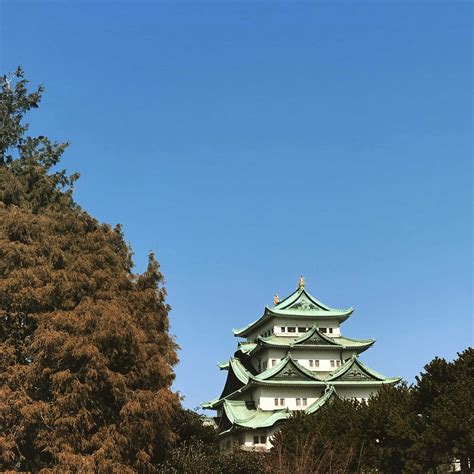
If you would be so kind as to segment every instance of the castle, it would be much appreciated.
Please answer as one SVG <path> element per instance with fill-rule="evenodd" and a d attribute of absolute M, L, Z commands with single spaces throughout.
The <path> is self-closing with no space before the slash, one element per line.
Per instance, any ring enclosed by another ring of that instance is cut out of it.
<path fill-rule="evenodd" d="M 315 298 L 306 291 L 304 278 L 300 277 L 298 288 L 281 302 L 276 294 L 273 307 L 265 307 L 263 314 L 260 318 L 244 327 L 233 331 L 235 336 L 247 339 L 238 343 L 238 349 L 228 362 L 218 364 L 219 369 L 227 371 L 227 380 L 220 396 L 204 404 L 203 408 L 217 410 L 218 437 L 220 448 L 225 450 L 238 443 L 245 449 L 267 450 L 271 448 L 272 435 L 294 410 L 303 410 L 308 413 L 313 413 L 335 396 L 365 400 L 384 384 L 396 384 L 400 378 L 388 378 L 372 370 L 359 360 L 359 355 L 374 344 L 374 340 L 349 338 L 341 334 L 341 326 L 353 313 L 353 308 L 341 309 L 331 308 Z"/>

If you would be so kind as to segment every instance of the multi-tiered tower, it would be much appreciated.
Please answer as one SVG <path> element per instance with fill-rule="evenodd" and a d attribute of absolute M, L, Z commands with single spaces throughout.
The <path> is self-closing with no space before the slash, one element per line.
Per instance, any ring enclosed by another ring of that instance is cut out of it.
<path fill-rule="evenodd" d="M 360 340 L 341 336 L 340 325 L 352 315 L 353 309 L 334 309 L 322 303 L 306 291 L 303 276 L 296 291 L 281 302 L 276 294 L 273 308 L 265 307 L 263 316 L 245 327 L 233 331 L 235 336 L 248 339 L 238 343 L 238 349 L 228 362 L 218 364 L 220 369 L 229 371 L 222 394 L 217 398 L 202 405 L 206 408 L 217 410 L 217 417 L 220 446 L 225 449 L 236 443 L 248 449 L 267 449 L 271 447 L 271 438 L 281 422 L 288 418 L 292 410 L 303 410 L 311 414 L 317 410 L 333 396 L 365 400 L 383 384 L 395 384 L 400 378 L 387 378 L 369 368 L 359 361 L 358 356 L 374 344 L 375 340 Z"/>

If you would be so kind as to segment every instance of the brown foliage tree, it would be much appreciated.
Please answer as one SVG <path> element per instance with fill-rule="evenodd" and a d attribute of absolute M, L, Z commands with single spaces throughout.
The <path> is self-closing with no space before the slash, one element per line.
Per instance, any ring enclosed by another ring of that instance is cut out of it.
<path fill-rule="evenodd" d="M 67 144 L 51 143 L 47 137 L 26 137 L 28 128 L 22 121 L 26 111 L 39 106 L 42 88 L 30 93 L 20 68 L 10 79 L 1 79 L 0 109 L 0 469 L 39 471 L 43 469 L 106 472 L 151 472 L 174 438 L 172 419 L 180 399 L 170 389 L 174 376 L 172 366 L 177 363 L 176 345 L 168 332 L 168 310 L 159 266 L 151 253 L 147 270 L 139 276 L 132 273 L 131 250 L 125 242 L 120 227 L 113 228 L 97 221 L 80 208 L 72 199 L 72 186 L 78 175 L 69 176 L 63 171 L 54 171 Z"/>

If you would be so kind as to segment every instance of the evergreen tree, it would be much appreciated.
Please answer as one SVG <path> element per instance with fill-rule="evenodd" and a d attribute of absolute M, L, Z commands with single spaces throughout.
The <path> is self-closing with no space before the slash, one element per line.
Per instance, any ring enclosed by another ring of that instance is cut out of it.
<path fill-rule="evenodd" d="M 417 464 L 414 455 L 418 448 L 417 442 L 419 434 L 420 423 L 415 410 L 415 402 L 412 388 L 403 382 L 397 386 L 383 386 L 378 393 L 368 399 L 368 403 L 363 405 L 364 414 L 362 430 L 365 441 L 364 466 L 384 472 L 422 472 L 421 466 Z"/>
<path fill-rule="evenodd" d="M 417 378 L 417 383 L 415 387 L 416 409 L 422 423 L 422 428 L 420 440 L 420 456 L 426 460 L 424 468 L 434 468 L 438 465 L 450 462 L 455 459 L 460 459 L 463 472 L 472 472 L 474 455 L 474 348 L 467 348 L 451 363 L 437 357 L 424 367 L 425 371 Z"/>
<path fill-rule="evenodd" d="M 151 472 L 175 437 L 171 424 L 180 399 L 170 388 L 174 377 L 172 366 L 177 363 L 176 344 L 169 334 L 168 311 L 159 265 L 151 253 L 147 270 L 138 276 L 132 273 L 131 250 L 125 242 L 120 226 L 113 228 L 94 219 L 75 203 L 72 196 L 73 185 L 78 176 L 56 170 L 67 144 L 52 142 L 44 136 L 31 137 L 23 120 L 28 111 L 39 106 L 43 88 L 31 92 L 19 68 L 12 77 L 1 79 L 0 108 L 0 469 L 31 470 L 50 468 L 60 471 L 79 470 L 102 472 Z"/>
<path fill-rule="evenodd" d="M 296 411 L 274 436 L 272 458 L 275 472 L 282 473 L 292 472 L 300 474 L 327 472 L 359 472 L 361 468 L 366 449 L 363 425 L 364 406 L 351 400 L 337 398 L 326 403 L 323 407 L 313 414 L 308 414 Z"/>

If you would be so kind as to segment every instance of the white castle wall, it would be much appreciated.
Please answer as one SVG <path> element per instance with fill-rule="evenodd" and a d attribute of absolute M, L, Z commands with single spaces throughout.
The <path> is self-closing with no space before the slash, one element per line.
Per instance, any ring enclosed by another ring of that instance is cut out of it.
<path fill-rule="evenodd" d="M 263 410 L 273 411 L 288 408 L 291 410 L 298 410 L 306 408 L 318 399 L 324 391 L 324 387 L 319 388 L 293 387 L 267 387 L 259 386 L 253 393 L 253 398 L 257 407 Z M 307 405 L 296 406 L 296 398 L 302 399 L 303 397 L 307 398 Z M 275 398 L 284 398 L 284 406 L 279 405 L 275 406 Z"/>
<path fill-rule="evenodd" d="M 310 318 L 306 319 L 298 319 L 294 318 L 278 317 L 276 321 L 275 320 L 268 322 L 249 334 L 248 340 L 254 340 L 260 335 L 264 336 L 265 334 L 269 332 L 276 335 L 284 337 L 291 337 L 295 338 L 303 335 L 305 331 L 301 332 L 298 332 L 298 328 L 311 328 L 315 323 L 318 328 L 331 328 L 333 332 L 331 333 L 327 332 L 326 335 L 331 336 L 340 336 L 340 324 L 336 321 L 332 320 L 320 319 L 315 320 Z M 288 327 L 294 327 L 296 332 L 288 332 Z M 283 333 L 282 327 L 287 328 Z"/>
<path fill-rule="evenodd" d="M 336 361 L 332 367 L 331 360 L 338 361 L 342 365 L 340 350 L 317 350 L 294 349 L 291 351 L 291 357 L 299 362 L 298 363 L 309 370 L 319 373 L 319 375 L 324 376 L 338 368 Z M 266 367 L 271 369 L 274 360 L 276 364 L 287 355 L 288 348 L 269 348 L 262 351 L 253 359 L 254 367 L 258 370 L 264 371 L 264 362 L 267 363 Z M 342 351 L 342 360 L 349 359 L 355 351 Z M 313 366 L 310 365 L 310 360 L 319 360 L 319 367 L 313 361 Z"/>

